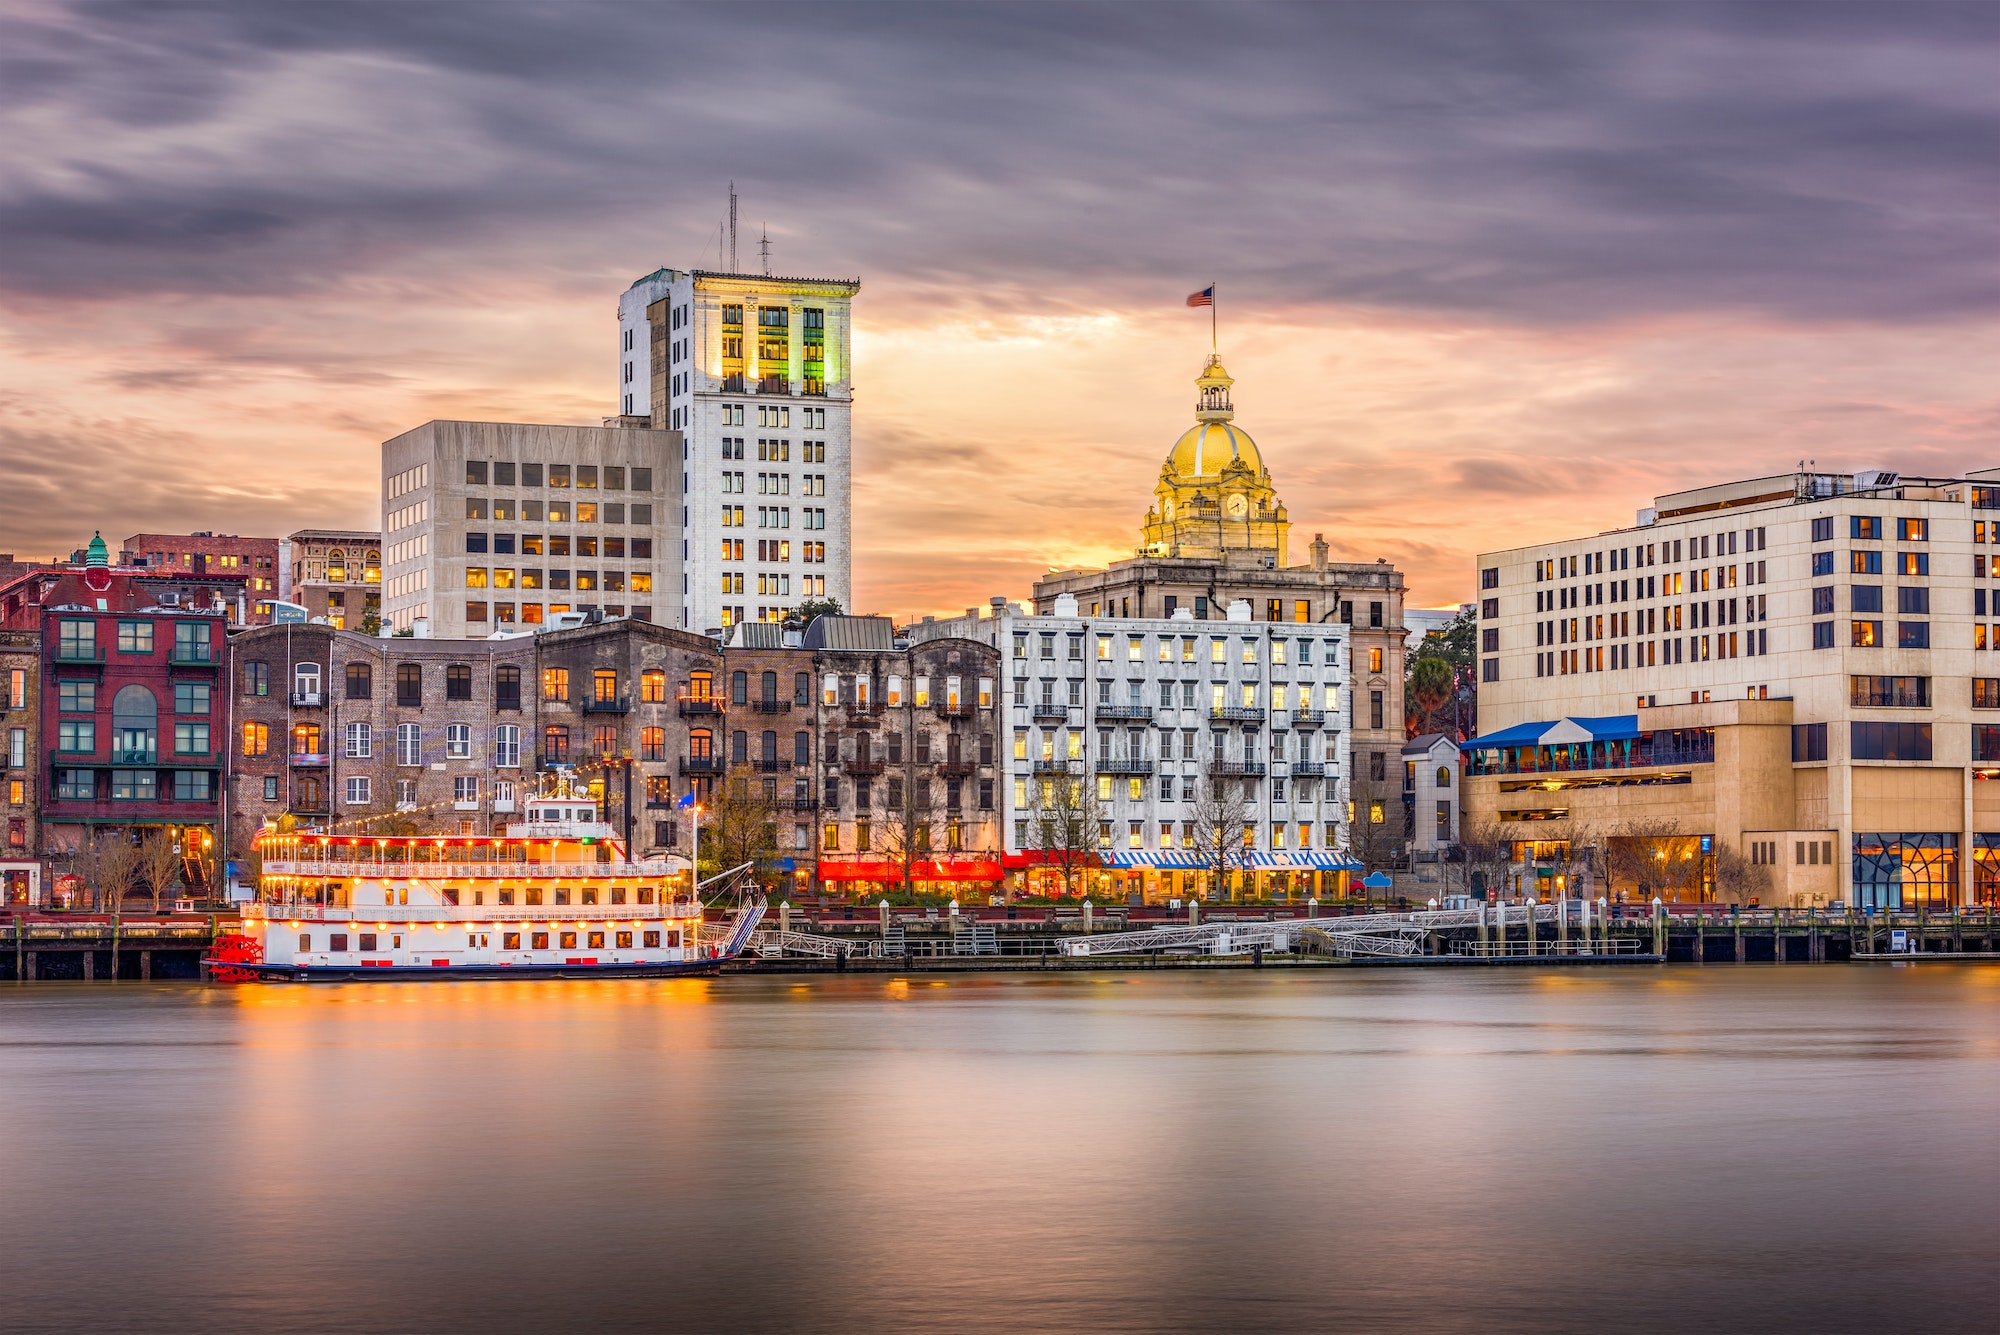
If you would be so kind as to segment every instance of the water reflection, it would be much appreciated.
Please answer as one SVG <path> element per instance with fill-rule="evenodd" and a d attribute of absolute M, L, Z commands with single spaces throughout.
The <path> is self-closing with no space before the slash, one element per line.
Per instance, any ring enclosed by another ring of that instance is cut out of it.
<path fill-rule="evenodd" d="M 11 1191 L 1 1227 L 11 1329 L 338 1331 L 644 1329 L 1200 1330 L 1383 1327 L 1420 1330 L 1989 1328 L 2000 1166 L 1992 1141 L 2000 1079 L 2000 969 L 1927 967 L 1348 974 L 1123 974 L 216 989 L 40 986 L 0 990 L 0 1155 Z"/>

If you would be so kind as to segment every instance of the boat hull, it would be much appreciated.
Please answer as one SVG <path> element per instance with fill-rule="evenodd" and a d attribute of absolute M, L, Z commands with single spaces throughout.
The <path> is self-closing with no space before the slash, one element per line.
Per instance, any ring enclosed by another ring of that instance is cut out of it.
<path fill-rule="evenodd" d="M 468 964 L 437 966 L 405 965 L 374 966 L 276 964 L 204 959 L 204 964 L 219 969 L 241 970 L 255 975 L 257 981 L 302 983 L 496 981 L 662 978 L 715 975 L 726 959 L 714 958 L 675 962 L 582 964 L 522 964 L 508 965 Z"/>

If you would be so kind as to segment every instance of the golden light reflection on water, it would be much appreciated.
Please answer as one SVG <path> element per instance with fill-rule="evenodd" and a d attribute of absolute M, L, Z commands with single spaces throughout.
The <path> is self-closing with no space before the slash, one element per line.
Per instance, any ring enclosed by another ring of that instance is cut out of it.
<path fill-rule="evenodd" d="M 66 1202 L 7 1229 L 16 1315 L 44 1303 L 73 1327 L 122 1328 L 136 1284 L 204 1316 L 203 1330 L 471 1330 L 741 1326 L 754 1329 L 1570 1329 L 1893 1325 L 1920 1295 L 1931 1323 L 1947 1329 L 1966 1275 L 1982 1274 L 2000 1193 L 1989 1115 L 2000 1092 L 2000 969 L 1644 968 L 1579 971 L 1405 971 L 904 976 L 0 992 L 0 1117 L 13 1199 Z M 162 1210 L 226 1266 L 160 1266 L 144 1244 Z M 1854 1236 L 1896 1239 L 1897 1255 L 1859 1295 L 1844 1281 Z M 136 1257 L 95 1292 L 59 1281 L 92 1246 Z M 1922 1138 L 1884 1136 L 1916 1118 Z"/>

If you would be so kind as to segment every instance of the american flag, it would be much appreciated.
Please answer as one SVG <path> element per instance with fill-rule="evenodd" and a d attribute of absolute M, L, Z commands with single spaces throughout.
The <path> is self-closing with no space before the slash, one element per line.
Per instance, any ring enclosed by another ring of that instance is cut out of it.
<path fill-rule="evenodd" d="M 1186 300 L 1186 306 L 1191 307 L 1205 307 L 1213 305 L 1214 291 L 1214 285 L 1212 284 L 1206 288 L 1189 295 Z"/>

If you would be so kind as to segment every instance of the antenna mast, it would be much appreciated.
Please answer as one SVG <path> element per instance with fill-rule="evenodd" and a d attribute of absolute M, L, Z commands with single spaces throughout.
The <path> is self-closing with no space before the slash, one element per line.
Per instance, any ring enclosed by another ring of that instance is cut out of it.
<path fill-rule="evenodd" d="M 770 263 L 770 241 L 768 235 L 768 223 L 763 228 L 760 243 L 760 248 L 763 272 L 764 276 L 769 276 L 771 272 Z"/>
<path fill-rule="evenodd" d="M 729 185 L 728 208 L 728 226 L 729 272 L 733 273 L 737 271 L 737 198 L 732 179 Z"/>

